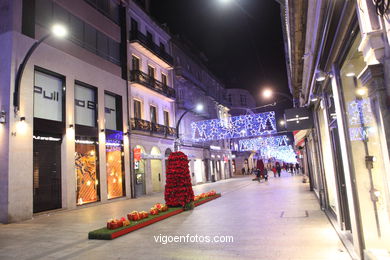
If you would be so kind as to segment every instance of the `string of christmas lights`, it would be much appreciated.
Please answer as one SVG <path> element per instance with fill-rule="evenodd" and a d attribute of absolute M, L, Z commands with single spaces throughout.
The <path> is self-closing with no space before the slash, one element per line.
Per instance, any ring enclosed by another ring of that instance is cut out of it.
<path fill-rule="evenodd" d="M 192 139 L 196 142 L 201 142 L 215 140 L 250 137 L 255 136 L 259 136 L 277 133 L 276 127 L 275 112 L 273 111 L 249 115 L 245 115 L 230 117 L 225 120 L 216 119 L 194 122 L 191 124 L 192 130 Z"/>
<path fill-rule="evenodd" d="M 258 155 L 264 158 L 274 158 L 277 160 L 283 161 L 287 163 L 296 163 L 296 155 L 294 150 L 292 146 L 288 144 L 289 139 L 287 135 L 282 135 L 278 136 L 262 137 L 257 138 L 245 139 L 239 140 L 237 146 L 237 142 L 232 142 L 231 149 L 238 151 L 257 151 Z"/>

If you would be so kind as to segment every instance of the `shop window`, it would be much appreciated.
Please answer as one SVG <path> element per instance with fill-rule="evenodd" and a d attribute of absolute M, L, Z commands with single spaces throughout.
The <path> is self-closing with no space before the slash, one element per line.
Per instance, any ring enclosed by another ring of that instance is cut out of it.
<path fill-rule="evenodd" d="M 76 137 L 75 154 L 75 167 L 77 183 L 77 205 L 82 205 L 88 203 L 95 202 L 99 200 L 99 179 L 97 163 L 98 159 L 98 154 L 97 143 L 95 139 L 91 138 L 86 138 Z"/>
<path fill-rule="evenodd" d="M 105 93 L 105 128 L 111 130 L 123 131 L 122 130 L 122 114 L 121 97 L 117 95 Z"/>
<path fill-rule="evenodd" d="M 59 77 L 36 70 L 34 73 L 34 117 L 49 120 L 63 122 L 63 91 L 64 81 Z"/>
<path fill-rule="evenodd" d="M 380 248 L 387 244 L 388 245 L 390 231 L 389 220 L 389 202 L 384 198 L 389 191 L 388 183 L 383 180 L 388 180 L 389 176 L 389 171 L 386 164 L 388 159 L 387 150 L 386 139 L 383 135 L 380 122 L 381 118 L 379 108 L 374 99 L 368 96 L 368 86 L 364 86 L 359 76 L 363 73 L 367 65 L 364 60 L 363 54 L 357 50 L 362 40 L 359 32 L 347 55 L 341 67 L 340 74 L 343 94 L 340 100 L 345 110 L 346 137 L 350 140 L 346 142 L 350 152 L 349 156 L 352 160 L 353 169 L 356 180 L 358 199 L 360 206 L 365 245 L 367 249 L 376 248 Z"/>
<path fill-rule="evenodd" d="M 108 199 L 111 199 L 119 197 L 125 196 L 124 181 L 124 166 L 123 161 L 124 157 L 123 148 L 123 132 L 112 130 L 106 130 L 106 162 L 107 184 L 107 189 Z"/>
<path fill-rule="evenodd" d="M 76 82 L 75 89 L 75 124 L 80 125 L 91 127 L 96 127 L 97 123 L 97 119 L 96 100 L 97 100 L 96 95 L 96 90 L 90 87 L 82 86 L 81 83 L 77 84 Z"/>

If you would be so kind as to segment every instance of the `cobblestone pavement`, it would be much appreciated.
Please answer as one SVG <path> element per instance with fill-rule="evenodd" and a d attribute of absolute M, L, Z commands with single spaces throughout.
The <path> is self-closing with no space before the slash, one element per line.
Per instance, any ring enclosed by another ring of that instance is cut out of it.
<path fill-rule="evenodd" d="M 198 207 L 192 211 L 185 212 L 111 241 L 87 240 L 88 231 L 104 226 L 106 220 L 114 216 L 124 216 L 128 211 L 149 209 L 154 203 L 163 202 L 163 194 L 159 193 L 136 199 L 126 200 L 69 211 L 64 211 L 38 216 L 31 220 L 9 225 L 0 225 L 0 259 L 154 259 L 298 259 L 317 260 L 328 259 L 351 259 L 330 223 L 322 211 L 314 194 L 309 191 L 308 184 L 303 184 L 301 176 L 289 176 L 285 172 L 280 179 L 271 177 L 268 183 L 251 182 L 253 175 L 194 186 L 195 194 L 213 189 L 222 193 L 222 197 Z M 216 243 L 186 242 L 185 239 L 194 240 L 197 234 L 199 241 L 202 236 L 209 236 L 212 240 L 216 236 L 233 236 L 233 243 Z M 182 236 L 182 243 L 163 243 L 168 236 Z M 161 236 L 161 243 L 156 241 Z"/>

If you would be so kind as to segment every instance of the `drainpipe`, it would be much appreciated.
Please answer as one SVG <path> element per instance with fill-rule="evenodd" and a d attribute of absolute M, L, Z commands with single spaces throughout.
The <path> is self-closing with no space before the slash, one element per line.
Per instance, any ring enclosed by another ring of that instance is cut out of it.
<path fill-rule="evenodd" d="M 310 96 L 311 96 L 316 82 L 316 78 L 315 76 L 319 66 L 320 59 L 323 53 L 324 45 L 329 33 L 329 29 L 331 17 L 335 7 L 335 1 L 325 1 L 329 3 L 328 6 L 326 15 L 325 22 L 323 29 L 322 28 L 323 33 L 322 33 L 320 45 L 317 52 L 317 56 L 312 79 L 309 92 L 308 99 L 306 102 L 305 106 L 308 106 L 310 102 Z"/>

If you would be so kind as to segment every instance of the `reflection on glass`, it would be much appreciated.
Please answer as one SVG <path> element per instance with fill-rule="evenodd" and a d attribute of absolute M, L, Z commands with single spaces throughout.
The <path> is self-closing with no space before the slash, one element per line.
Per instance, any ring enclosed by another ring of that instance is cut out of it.
<path fill-rule="evenodd" d="M 106 163 L 107 181 L 107 185 L 108 199 L 110 199 L 124 196 L 124 181 L 123 158 L 123 133 L 119 131 L 106 130 L 106 137 L 107 135 L 106 144 Z"/>
<path fill-rule="evenodd" d="M 97 155 L 95 142 L 91 141 L 84 141 L 83 139 L 84 143 L 76 142 L 75 151 L 75 167 L 77 182 L 77 205 L 80 205 L 88 203 L 97 201 L 99 200 L 98 191 L 99 184 L 97 172 Z"/>
<path fill-rule="evenodd" d="M 360 33 L 352 46 L 340 71 L 341 75 L 342 87 L 344 99 L 343 101 L 346 112 L 346 120 L 350 142 L 348 143 L 351 154 L 352 164 L 356 178 L 357 193 L 361 211 L 362 224 L 366 248 L 384 248 L 388 247 L 390 239 L 389 205 L 383 196 L 375 197 L 374 191 L 378 191 L 380 195 L 388 192 L 384 179 L 388 178 L 382 151 L 387 150 L 385 139 L 382 135 L 378 126 L 378 117 L 376 116 L 378 109 L 373 101 L 368 95 L 368 86 L 364 86 L 359 76 L 364 70 L 366 66 L 362 53 L 358 51 L 358 47 L 361 41 Z M 371 168 L 366 162 L 367 158 L 375 158 Z"/>

